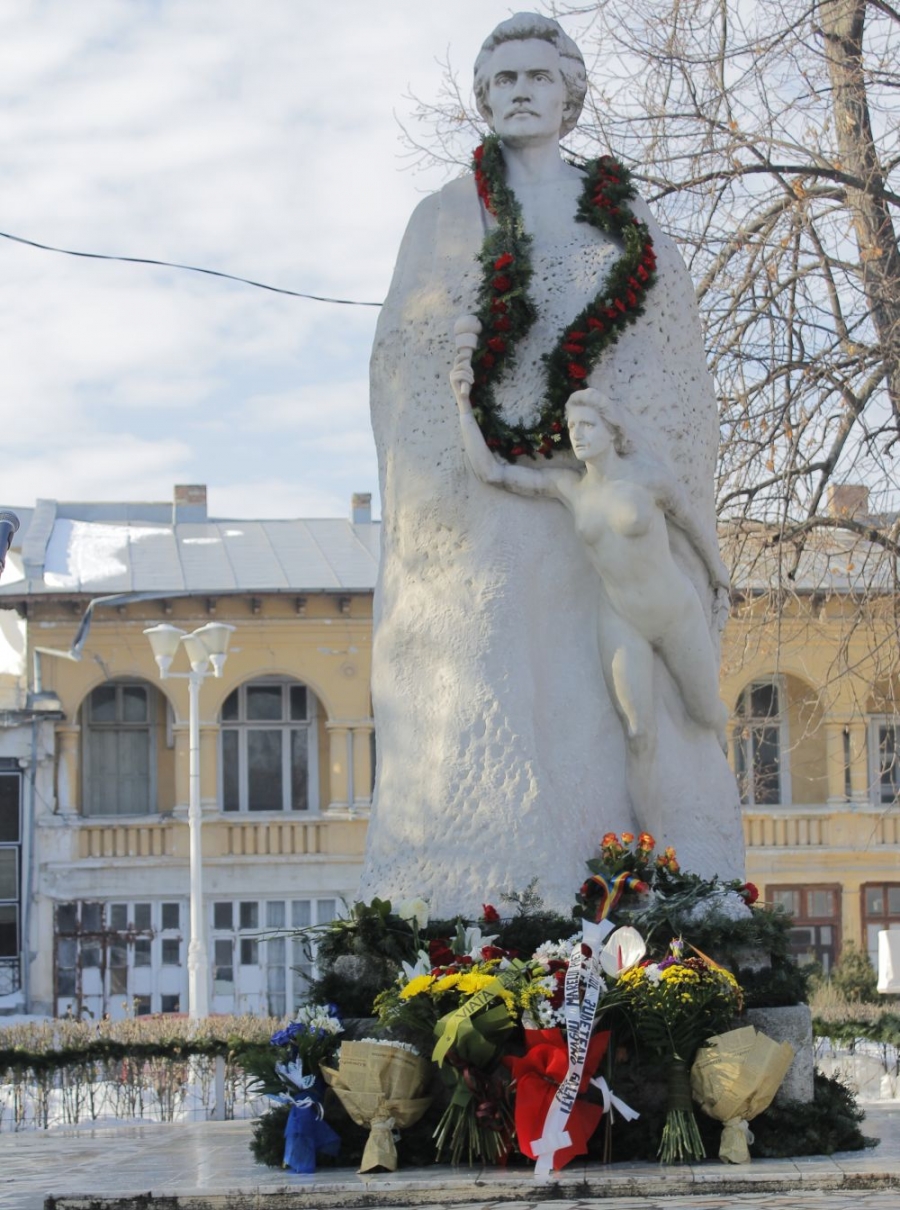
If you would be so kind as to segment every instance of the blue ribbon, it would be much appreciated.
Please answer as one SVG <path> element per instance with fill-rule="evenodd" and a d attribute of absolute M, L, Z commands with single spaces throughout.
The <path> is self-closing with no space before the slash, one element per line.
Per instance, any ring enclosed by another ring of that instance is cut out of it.
<path fill-rule="evenodd" d="M 284 1167 L 296 1173 L 307 1174 L 316 1172 L 316 1156 L 318 1152 L 335 1157 L 340 1150 L 340 1139 L 333 1129 L 323 1120 L 321 1103 L 308 1096 L 301 1100 L 294 1101 L 285 1127 Z"/>

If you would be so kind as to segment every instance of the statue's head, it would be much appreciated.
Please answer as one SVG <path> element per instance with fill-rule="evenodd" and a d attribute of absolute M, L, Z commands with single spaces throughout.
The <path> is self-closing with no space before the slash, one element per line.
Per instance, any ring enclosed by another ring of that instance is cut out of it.
<path fill-rule="evenodd" d="M 579 120 L 587 89 L 587 77 L 583 58 L 577 46 L 557 22 L 538 14 L 519 13 L 500 24 L 485 41 L 476 59 L 474 73 L 474 91 L 478 110 L 490 127 L 494 128 L 493 115 L 489 101 L 490 65 L 491 59 L 497 48 L 507 42 L 537 40 L 548 43 L 555 48 L 559 56 L 559 65 L 567 95 L 560 132 L 560 138 L 573 130 Z"/>
<path fill-rule="evenodd" d="M 622 457 L 635 452 L 635 440 L 630 431 L 631 427 L 617 404 L 605 393 L 595 388 L 584 388 L 571 394 L 566 403 L 566 414 L 569 421 L 582 410 L 591 414 L 600 420 L 608 432 L 614 451 Z"/>

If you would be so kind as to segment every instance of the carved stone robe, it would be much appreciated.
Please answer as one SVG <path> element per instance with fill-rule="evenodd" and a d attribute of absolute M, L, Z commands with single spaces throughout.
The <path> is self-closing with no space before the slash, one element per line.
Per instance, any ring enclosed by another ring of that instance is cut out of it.
<path fill-rule="evenodd" d="M 596 634 L 598 583 L 566 509 L 557 501 L 516 497 L 478 481 L 466 460 L 448 374 L 455 354 L 453 321 L 474 309 L 481 270 L 475 259 L 489 219 L 468 176 L 424 200 L 411 217 L 376 333 L 371 366 L 371 402 L 383 507 L 381 571 L 376 593 L 372 687 L 377 739 L 376 789 L 361 896 L 425 897 L 434 915 L 480 914 L 481 905 L 533 884 L 548 908 L 567 910 L 605 831 L 650 829 L 660 845 L 674 844 L 684 868 L 725 877 L 743 876 L 743 845 L 735 781 L 714 737 L 688 720 L 667 670 L 656 658 L 661 810 L 634 816 L 626 793 L 624 737 L 601 671 Z M 636 200 L 634 211 L 652 225 L 660 272 L 642 317 L 605 353 L 587 384 L 607 389 L 633 416 L 682 481 L 701 524 L 714 528 L 713 480 L 718 434 L 716 406 L 704 361 L 692 284 L 679 255 Z M 532 292 L 540 318 L 517 351 L 515 367 L 497 394 L 508 416 L 527 414 L 541 396 L 541 355 L 596 291 L 620 251 L 612 240 L 574 218 L 574 206 L 551 239 L 534 239 Z M 707 575 L 680 532 L 670 527 L 673 551 L 710 612 L 713 597 Z"/>

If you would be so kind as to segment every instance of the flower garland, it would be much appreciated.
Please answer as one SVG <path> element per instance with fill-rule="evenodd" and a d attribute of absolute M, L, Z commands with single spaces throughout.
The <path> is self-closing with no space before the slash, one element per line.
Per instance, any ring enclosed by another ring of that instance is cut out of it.
<path fill-rule="evenodd" d="M 644 310 L 644 297 L 656 280 L 656 258 L 648 228 L 633 215 L 627 203 L 636 195 L 627 169 L 611 155 L 589 161 L 575 218 L 621 240 L 624 248 L 595 297 L 562 332 L 553 349 L 545 355 L 546 393 L 540 416 L 533 426 L 506 423 L 499 414 L 494 389 L 513 363 L 516 347 L 531 328 L 538 313 L 528 292 L 533 272 L 530 253 L 532 240 L 524 229 L 521 206 L 505 180 L 505 168 L 499 138 L 490 135 L 474 152 L 475 184 L 481 201 L 498 223 L 486 236 L 478 257 L 483 269 L 476 313 L 483 327 L 473 357 L 474 383 L 470 396 L 474 413 L 488 446 L 510 462 L 524 455 L 551 457 L 555 449 L 569 447 L 564 408 L 570 394 L 581 387 L 604 352 Z"/>

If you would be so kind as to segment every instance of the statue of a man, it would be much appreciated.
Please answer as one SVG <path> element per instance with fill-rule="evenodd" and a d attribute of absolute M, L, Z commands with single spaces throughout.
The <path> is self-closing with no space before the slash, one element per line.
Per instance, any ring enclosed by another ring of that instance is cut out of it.
<path fill-rule="evenodd" d="M 659 793 L 651 803 L 631 801 L 624 734 L 606 684 L 597 635 L 598 574 L 565 509 L 552 497 L 523 498 L 495 491 L 475 475 L 466 456 L 447 376 L 455 356 L 453 321 L 475 308 L 485 269 L 478 257 L 497 222 L 483 187 L 468 175 L 421 202 L 410 221 L 377 330 L 372 360 L 372 415 L 379 460 L 383 509 L 382 563 L 376 598 L 373 695 L 378 744 L 377 784 L 361 895 L 429 899 L 433 915 L 478 914 L 482 903 L 533 885 L 548 907 L 567 910 L 603 832 L 649 830 L 661 845 L 674 845 L 684 867 L 729 878 L 743 874 L 743 847 L 736 788 L 714 730 L 692 719 L 664 658 L 651 661 Z M 577 123 L 587 86 L 582 55 L 555 21 L 521 13 L 500 25 L 483 45 L 474 72 L 479 109 L 500 140 L 503 169 L 530 240 L 532 321 L 517 337 L 514 362 L 492 390 L 501 420 L 524 428 L 538 422 L 548 389 L 545 356 L 602 289 L 622 254 L 621 240 L 575 218 L 585 176 L 560 156 L 559 139 Z M 718 431 L 715 402 L 706 371 L 692 286 L 674 245 L 661 234 L 639 198 L 631 209 L 652 235 L 657 278 L 642 315 L 620 333 L 577 386 L 597 388 L 619 408 L 669 468 L 707 545 L 715 544 L 713 481 Z M 710 633 L 717 638 L 709 571 L 685 535 L 672 527 L 668 539 L 675 562 L 696 590 Z"/>

